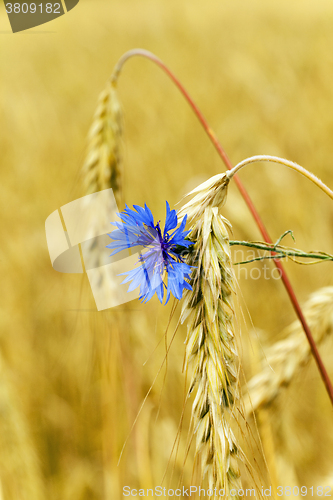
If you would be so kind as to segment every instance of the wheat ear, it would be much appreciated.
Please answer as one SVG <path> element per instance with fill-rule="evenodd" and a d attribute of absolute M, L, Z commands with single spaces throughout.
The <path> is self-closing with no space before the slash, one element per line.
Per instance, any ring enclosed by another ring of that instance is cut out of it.
<path fill-rule="evenodd" d="M 100 95 L 92 124 L 88 136 L 87 154 L 81 172 L 84 195 L 89 195 L 107 189 L 112 189 L 115 200 L 118 207 L 122 200 L 122 170 L 120 149 L 122 132 L 122 115 L 115 82 L 108 81 L 107 85 Z M 115 217 L 115 207 L 111 195 L 106 203 L 104 198 L 86 198 L 86 204 L 90 204 L 89 211 L 89 221 L 87 228 L 86 240 L 91 240 L 90 245 L 85 246 L 84 260 L 86 268 L 95 270 L 94 274 L 89 277 L 92 286 L 104 289 L 104 295 L 113 300 L 117 293 L 116 278 L 117 273 L 115 269 L 101 267 L 110 262 L 106 246 L 109 241 L 107 237 L 95 238 L 104 232 L 105 221 L 111 222 Z"/>
<path fill-rule="evenodd" d="M 88 144 L 86 157 L 82 169 L 82 176 L 85 194 L 89 194 L 112 187 L 118 206 L 121 201 L 122 193 L 122 171 L 121 164 L 120 145 L 122 130 L 122 116 L 121 109 L 116 90 L 115 83 L 108 82 L 105 88 L 99 96 L 97 108 L 95 112 L 93 122 L 88 135 Z"/>
<path fill-rule="evenodd" d="M 283 331 L 283 336 L 288 335 L 285 339 L 276 343 L 267 351 L 266 356 L 267 360 L 265 368 L 251 379 L 247 385 L 245 397 L 245 409 L 248 416 L 251 412 L 272 402 L 279 393 L 282 387 L 288 385 L 292 380 L 297 371 L 311 358 L 311 353 L 309 344 L 304 336 L 302 328 L 298 320 L 296 321 Z M 333 287 L 327 287 L 317 291 L 311 295 L 304 307 L 304 314 L 313 334 L 315 340 L 317 344 L 321 343 L 327 336 L 332 334 L 333 330 Z"/>
<path fill-rule="evenodd" d="M 216 176 L 194 190 L 195 197 L 180 210 L 180 217 L 186 213 L 195 220 L 188 237 L 194 242 L 193 250 L 187 255 L 187 263 L 193 267 L 191 278 L 192 291 L 187 291 L 183 303 L 181 321 L 187 321 L 187 330 L 185 362 L 186 370 L 190 364 L 194 367 L 189 393 L 198 388 L 192 407 L 192 419 L 196 442 L 196 456 L 200 457 L 203 477 L 207 474 L 210 489 L 224 490 L 218 497 L 231 498 L 229 490 L 241 488 L 238 461 L 242 454 L 229 423 L 238 395 L 238 357 L 234 334 L 232 295 L 234 291 L 234 281 L 227 229 L 229 222 L 218 213 L 218 208 L 214 205 L 224 203 L 226 197 L 228 181 L 222 176 Z"/>

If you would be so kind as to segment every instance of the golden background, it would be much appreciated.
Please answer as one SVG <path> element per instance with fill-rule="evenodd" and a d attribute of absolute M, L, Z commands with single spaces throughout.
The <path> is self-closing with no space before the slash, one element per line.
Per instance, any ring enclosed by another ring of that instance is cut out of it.
<path fill-rule="evenodd" d="M 86 138 L 99 95 L 121 54 L 137 46 L 153 51 L 175 72 L 205 115 L 234 164 L 254 154 L 278 155 L 300 163 L 333 188 L 333 4 L 327 0 L 307 1 L 231 1 L 81 0 L 77 7 L 63 17 L 35 29 L 12 35 L 4 7 L 0 5 L 0 83 L 1 219 L 2 223 L 1 254 L 0 476 L 3 500 L 77 500 L 122 498 L 122 486 L 146 488 L 161 484 L 181 417 L 184 395 L 183 364 L 185 328 L 179 328 L 168 357 L 167 375 L 163 386 L 164 368 L 153 387 L 131 434 L 131 427 L 165 356 L 163 336 L 172 306 L 161 307 L 156 297 L 146 306 L 136 302 L 97 314 L 86 276 L 61 274 L 51 268 L 43 225 L 51 212 L 84 194 L 77 178 L 85 156 Z M 166 199 L 173 207 L 189 188 L 224 170 L 224 166 L 183 97 L 160 70 L 147 60 L 137 58 L 127 63 L 119 80 L 119 93 L 124 113 L 124 200 L 128 205 L 148 203 L 157 219 L 164 220 Z M 276 445 L 300 485 L 332 484 L 333 432 L 332 409 L 313 362 L 301 371 L 281 399 L 279 411 L 270 415 Z M 333 252 L 333 203 L 310 182 L 283 166 L 256 164 L 244 169 L 240 174 L 274 241 L 287 229 L 293 229 L 297 248 Z M 282 284 L 277 280 L 239 278 L 239 297 L 245 319 L 239 318 L 244 338 L 243 362 L 247 365 L 252 355 L 246 339 L 253 325 L 262 332 L 263 347 L 279 338 L 280 330 L 296 318 Z M 316 289 L 333 284 L 330 262 L 307 267 L 289 263 L 285 265 L 301 303 Z M 235 239 L 260 239 L 260 234 L 234 184 L 222 213 L 232 222 Z M 190 405 L 187 405 L 178 459 L 171 459 L 165 484 L 177 484 L 184 468 L 185 483 L 190 485 L 193 455 L 183 464 Z M 332 342 L 320 350 L 332 378 Z M 284 421 L 283 433 L 275 431 L 276 421 Z M 129 439 L 118 467 L 118 459 L 127 435 Z M 177 320 L 178 308 L 168 335 L 169 341 Z"/>

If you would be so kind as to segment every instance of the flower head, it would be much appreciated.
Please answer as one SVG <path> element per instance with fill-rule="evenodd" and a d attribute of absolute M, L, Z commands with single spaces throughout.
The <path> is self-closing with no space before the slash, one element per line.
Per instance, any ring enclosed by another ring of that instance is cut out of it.
<path fill-rule="evenodd" d="M 188 247 L 193 243 L 185 238 L 190 232 L 184 230 L 187 218 L 185 216 L 177 229 L 178 220 L 176 210 L 171 210 L 167 201 L 166 203 L 166 219 L 163 234 L 159 222 L 155 224 L 153 216 L 146 204 L 144 208 L 137 205 L 132 206 L 135 210 L 130 209 L 127 205 L 124 211 L 118 214 L 122 222 L 111 222 L 117 229 L 108 235 L 113 241 L 106 247 L 113 250 L 111 256 L 126 248 L 143 247 L 139 255 L 138 267 L 123 274 L 127 276 L 122 283 L 132 282 L 127 291 L 131 291 L 140 286 L 140 298 L 144 303 L 151 299 L 156 292 L 161 304 L 164 297 L 164 289 L 166 289 L 166 304 L 170 297 L 171 292 L 177 300 L 182 298 L 183 289 L 192 289 L 188 282 L 191 267 L 185 263 L 179 253 L 179 247 Z"/>

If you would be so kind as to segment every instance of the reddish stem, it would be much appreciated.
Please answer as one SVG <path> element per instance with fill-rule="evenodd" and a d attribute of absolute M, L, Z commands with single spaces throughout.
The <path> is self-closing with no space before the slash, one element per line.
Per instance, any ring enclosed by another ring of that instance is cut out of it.
<path fill-rule="evenodd" d="M 157 57 L 151 52 L 141 49 L 134 49 L 126 53 L 121 57 L 116 66 L 112 78 L 112 82 L 115 83 L 125 61 L 134 56 L 142 56 L 154 62 L 168 75 L 178 88 L 192 108 L 215 147 L 225 165 L 230 171 L 233 167 L 227 155 L 204 116 L 184 87 L 167 66 Z M 311 350 L 316 362 L 321 376 L 332 404 L 333 406 L 333 387 L 314 340 L 310 329 L 307 323 L 294 291 L 292 286 L 282 264 L 279 260 L 274 260 L 275 265 L 279 269 L 283 283 L 286 289 L 295 311 L 301 323 L 311 348 Z M 273 243 L 263 222 L 252 201 L 244 186 L 236 174 L 234 179 L 242 196 L 253 216 L 264 239 L 268 243 Z"/>

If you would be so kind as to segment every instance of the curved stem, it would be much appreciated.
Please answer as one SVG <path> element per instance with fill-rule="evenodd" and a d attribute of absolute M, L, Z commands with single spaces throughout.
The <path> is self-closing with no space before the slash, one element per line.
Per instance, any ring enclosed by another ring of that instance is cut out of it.
<path fill-rule="evenodd" d="M 125 62 L 132 57 L 136 56 L 140 56 L 150 60 L 156 64 L 166 73 L 179 89 L 195 113 L 225 165 L 231 171 L 233 166 L 219 141 L 202 113 L 181 83 L 166 65 L 156 56 L 152 53 L 143 49 L 134 49 L 125 53 L 119 60 L 111 77 L 111 83 L 115 86 L 120 73 Z M 332 404 L 333 406 L 333 387 L 319 353 L 310 330 L 289 279 L 280 261 L 276 258 L 274 262 L 276 266 L 280 271 L 282 281 L 284 285 L 309 342 L 311 349 Z M 273 243 L 262 220 L 246 190 L 236 174 L 234 178 L 239 190 L 251 213 L 264 239 L 268 243 Z"/>
<path fill-rule="evenodd" d="M 304 176 L 311 181 L 321 189 L 333 200 L 333 191 L 317 177 L 315 175 L 296 163 L 285 159 L 273 156 L 267 155 L 257 155 L 244 160 L 238 164 L 227 173 L 227 177 L 230 179 L 242 168 L 245 166 L 255 162 L 259 162 L 263 161 L 272 162 L 284 165 L 296 171 Z"/>
<path fill-rule="evenodd" d="M 142 49 L 134 49 L 125 53 L 119 60 L 114 69 L 114 71 L 111 77 L 111 83 L 114 84 L 116 83 L 124 63 L 129 59 L 135 56 L 140 56 L 149 59 L 159 66 L 170 78 L 175 84 L 188 102 L 198 118 L 201 124 L 210 138 L 217 151 L 228 169 L 232 169 L 232 164 L 226 153 L 219 142 L 213 130 L 209 126 L 207 121 L 200 110 L 179 80 L 176 77 L 171 71 L 159 58 L 149 51 Z"/>

